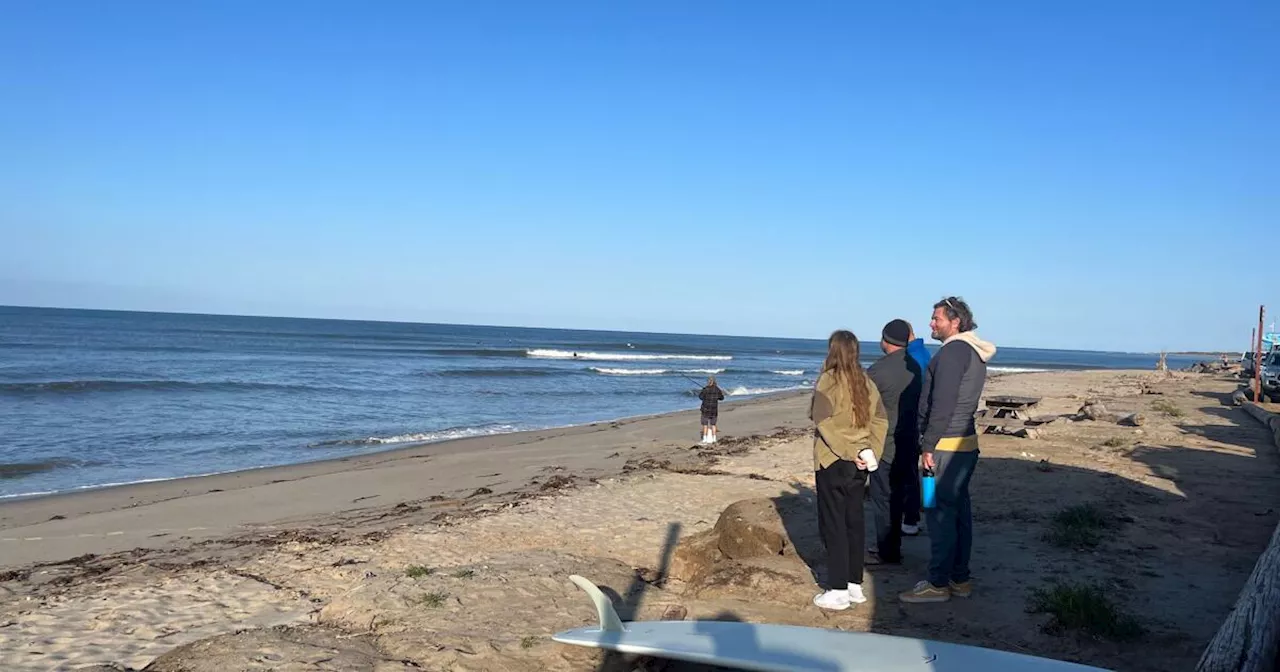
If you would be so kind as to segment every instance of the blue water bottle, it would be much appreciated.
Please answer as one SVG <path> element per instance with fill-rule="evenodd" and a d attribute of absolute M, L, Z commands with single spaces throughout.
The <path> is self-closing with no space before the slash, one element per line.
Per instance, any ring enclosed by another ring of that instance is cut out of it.
<path fill-rule="evenodd" d="M 921 482 L 921 488 L 922 508 L 927 509 L 931 509 L 935 507 L 935 476 L 932 469 L 925 468 L 922 475 Z"/>

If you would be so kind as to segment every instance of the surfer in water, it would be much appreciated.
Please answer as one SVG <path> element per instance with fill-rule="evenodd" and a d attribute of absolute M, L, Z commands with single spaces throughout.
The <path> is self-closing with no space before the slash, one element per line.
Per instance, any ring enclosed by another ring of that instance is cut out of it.
<path fill-rule="evenodd" d="M 718 386 L 714 375 L 708 377 L 707 384 L 701 390 L 698 395 L 701 400 L 701 408 L 702 444 L 716 443 L 717 435 L 718 403 L 726 398 L 724 391 Z"/>

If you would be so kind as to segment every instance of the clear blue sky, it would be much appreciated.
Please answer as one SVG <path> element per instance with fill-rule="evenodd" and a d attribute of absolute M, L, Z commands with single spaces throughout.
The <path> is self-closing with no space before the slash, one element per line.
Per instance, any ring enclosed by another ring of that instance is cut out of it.
<path fill-rule="evenodd" d="M 1280 189 L 1280 2 L 1249 2 L 624 2 L 84 2 L 6 2 L 0 28 L 0 303 L 813 337 L 847 326 L 869 339 L 888 318 L 906 316 L 922 328 L 933 300 L 952 292 L 972 301 L 984 336 L 1005 345 L 1131 350 L 1243 348 L 1260 302 L 1279 312 Z M 1252 258 L 1265 250 L 1268 274 L 1246 272 Z"/>

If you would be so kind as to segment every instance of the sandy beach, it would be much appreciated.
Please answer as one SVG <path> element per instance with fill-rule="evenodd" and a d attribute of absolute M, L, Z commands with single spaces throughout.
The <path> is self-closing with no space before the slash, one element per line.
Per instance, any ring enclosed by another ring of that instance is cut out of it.
<path fill-rule="evenodd" d="M 906 607 L 894 598 L 922 576 L 929 549 L 926 536 L 906 539 L 904 567 L 871 567 L 864 582 L 872 600 L 849 612 L 823 613 L 809 603 L 822 558 L 814 527 L 806 394 L 732 403 L 721 412 L 722 443 L 698 447 L 696 413 L 679 413 L 560 429 L 471 439 L 331 461 L 98 490 L 0 504 L 0 669 L 44 670 L 115 664 L 113 669 L 466 670 L 591 670 L 602 666 L 599 654 L 549 642 L 551 633 L 594 621 L 593 608 L 566 578 L 580 573 L 613 591 L 625 618 L 733 618 L 925 637 L 1133 670 L 1189 669 L 1227 613 L 1280 517 L 1280 462 L 1267 431 L 1229 402 L 1233 381 L 1216 376 L 1122 371 L 1076 371 L 1009 375 L 991 379 L 986 393 L 1044 397 L 1036 413 L 1068 416 L 1093 398 L 1115 413 L 1143 413 L 1142 427 L 1067 418 L 1045 426 L 1043 437 L 983 436 L 983 457 L 974 482 L 976 595 L 942 605 Z M 773 502 L 787 530 L 787 549 L 773 557 L 726 567 L 690 568 L 690 544 L 709 533 L 726 507 L 743 499 Z M 1099 585 L 1141 625 L 1143 635 L 1123 644 L 1051 626 L 1048 614 L 1027 614 L 1030 593 L 1060 581 Z M 1094 504 L 1109 515 L 1103 539 L 1087 548 L 1061 548 L 1045 539 L 1054 513 L 1078 504 Z M 607 661 L 625 670 L 645 661 Z"/>

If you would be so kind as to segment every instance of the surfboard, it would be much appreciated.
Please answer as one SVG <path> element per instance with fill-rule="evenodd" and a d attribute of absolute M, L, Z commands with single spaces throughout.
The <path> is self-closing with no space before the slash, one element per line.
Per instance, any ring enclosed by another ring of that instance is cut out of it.
<path fill-rule="evenodd" d="M 578 628 L 554 634 L 553 640 L 565 644 L 592 647 L 629 654 L 642 655 L 763 672 L 979 672 L 994 670 L 1025 672 L 1098 672 L 1101 668 L 979 647 L 870 633 L 855 633 L 799 626 L 721 621 L 634 621 L 623 624 L 610 601 L 593 582 L 575 574 L 570 580 L 590 596 L 598 612 L 600 626 Z"/>

